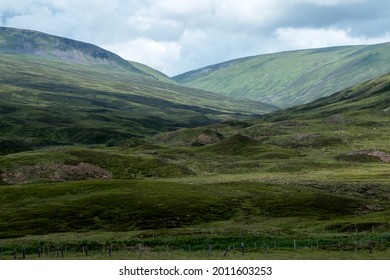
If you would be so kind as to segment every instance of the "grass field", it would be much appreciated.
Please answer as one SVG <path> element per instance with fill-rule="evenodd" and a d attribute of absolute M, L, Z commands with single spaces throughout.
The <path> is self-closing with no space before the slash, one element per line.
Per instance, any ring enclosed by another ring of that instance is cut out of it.
<path fill-rule="evenodd" d="M 228 122 L 201 129 L 187 129 L 164 133 L 148 139 L 125 141 L 113 147 L 103 145 L 51 147 L 1 156 L 0 163 L 3 185 L 0 189 L 0 219 L 1 235 L 0 246 L 3 250 L 3 258 L 13 258 L 14 248 L 21 259 L 23 247 L 31 258 L 37 258 L 36 252 L 40 246 L 49 246 L 52 253 L 48 258 L 57 258 L 57 248 L 67 248 L 64 258 L 123 259 L 129 258 L 160 259 L 258 259 L 387 259 L 390 239 L 389 179 L 388 164 L 375 155 L 360 154 L 353 151 L 377 150 L 388 156 L 389 119 L 386 114 L 370 114 L 353 116 L 346 114 L 347 121 L 340 124 L 331 117 L 297 120 Z M 65 175 L 58 170 L 67 170 L 68 166 L 77 167 L 87 163 L 102 169 L 69 169 Z M 89 247 L 89 256 L 83 255 L 83 246 Z M 360 125 L 363 119 L 375 126 Z M 229 245 L 234 249 L 222 257 Z M 107 250 L 111 245 L 114 249 L 110 257 Z M 244 255 L 240 247 L 243 242 L 246 250 Z M 294 239 L 298 249 L 294 252 Z M 209 244 L 213 251 L 209 257 Z"/>

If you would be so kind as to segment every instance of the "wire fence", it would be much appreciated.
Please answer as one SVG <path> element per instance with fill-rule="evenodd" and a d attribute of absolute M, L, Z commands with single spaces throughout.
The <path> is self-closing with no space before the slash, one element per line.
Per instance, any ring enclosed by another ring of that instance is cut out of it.
<path fill-rule="evenodd" d="M 329 253 L 329 252 L 341 254 L 345 253 L 358 255 L 362 253 L 362 258 L 367 258 L 367 254 L 375 254 L 379 253 L 384 256 L 389 251 L 390 245 L 390 235 L 383 235 L 383 236 L 348 239 L 266 239 L 248 239 L 231 238 L 203 240 L 203 242 L 199 239 L 176 242 L 164 242 L 156 238 L 143 240 L 143 243 L 138 240 L 116 241 L 109 244 L 99 244 L 98 242 L 84 241 L 77 244 L 50 244 L 41 242 L 36 246 L 31 245 L 27 246 L 20 244 L 16 246 L 0 246 L 0 259 L 89 259 L 112 259 L 129 257 L 130 258 L 161 258 L 158 256 L 173 257 L 176 253 L 188 257 L 186 258 L 213 257 L 228 258 L 233 255 L 237 257 L 241 255 L 244 259 L 246 255 L 258 256 L 262 254 L 262 257 L 280 254 L 291 255 L 291 258 L 298 254 L 305 253 L 316 253 L 315 258 L 320 258 L 321 253 Z M 390 259 L 390 252 L 387 257 Z"/>

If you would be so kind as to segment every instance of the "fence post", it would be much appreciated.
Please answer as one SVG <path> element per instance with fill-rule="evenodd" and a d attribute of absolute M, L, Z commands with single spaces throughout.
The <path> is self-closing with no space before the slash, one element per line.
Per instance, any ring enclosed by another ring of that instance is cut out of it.
<path fill-rule="evenodd" d="M 208 246 L 208 257 L 210 257 L 212 252 L 212 246 L 210 243 Z"/>
<path fill-rule="evenodd" d="M 24 260 L 26 257 L 25 248 L 23 248 L 22 251 L 22 256 Z"/>
<path fill-rule="evenodd" d="M 109 248 L 109 257 L 113 256 L 112 255 L 112 244 Z"/>
<path fill-rule="evenodd" d="M 339 245 L 339 249 L 342 254 L 343 250 L 343 247 L 344 245 L 342 241 L 340 243 L 339 241 L 338 247 Z"/>
<path fill-rule="evenodd" d="M 226 249 L 223 255 L 224 256 L 226 256 L 229 251 L 231 250 L 231 246 L 229 245 Z"/>
<path fill-rule="evenodd" d="M 245 253 L 245 245 L 243 241 L 241 244 L 241 250 L 244 255 Z"/>
<path fill-rule="evenodd" d="M 138 257 L 141 257 L 142 253 L 142 249 L 141 244 L 140 242 L 138 245 Z"/>
<path fill-rule="evenodd" d="M 294 239 L 293 242 L 293 246 L 294 256 L 296 254 L 297 246 L 296 239 Z"/>
<path fill-rule="evenodd" d="M 16 259 L 17 253 L 15 248 L 13 251 L 13 258 Z"/>
<path fill-rule="evenodd" d="M 88 256 L 88 247 L 87 246 L 83 246 L 83 254 L 85 254 L 85 256 Z"/>
<path fill-rule="evenodd" d="M 38 247 L 38 252 L 37 250 L 38 258 L 41 258 L 41 247 Z"/>

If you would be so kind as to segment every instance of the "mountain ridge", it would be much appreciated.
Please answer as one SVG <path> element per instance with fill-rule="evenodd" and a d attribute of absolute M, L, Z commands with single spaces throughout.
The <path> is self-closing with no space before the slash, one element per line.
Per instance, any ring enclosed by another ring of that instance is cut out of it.
<path fill-rule="evenodd" d="M 284 108 L 309 102 L 321 97 L 325 96 L 362 82 L 389 73 L 390 67 L 386 62 L 390 60 L 390 43 L 383 43 L 374 45 L 344 46 L 316 49 L 310 49 L 284 52 L 246 57 L 232 60 L 208 66 L 181 74 L 172 78 L 182 85 L 209 90 L 224 95 L 263 101 Z"/>
<path fill-rule="evenodd" d="M 4 27 L 0 27 L 0 50 L 2 53 L 17 54 L 22 54 L 38 56 L 58 58 L 77 63 L 111 64 L 115 63 L 128 66 L 133 67 L 131 64 L 117 55 L 109 51 L 92 44 L 54 35 L 47 34 L 42 32 L 31 30 Z M 135 66 L 132 70 L 136 70 Z"/>

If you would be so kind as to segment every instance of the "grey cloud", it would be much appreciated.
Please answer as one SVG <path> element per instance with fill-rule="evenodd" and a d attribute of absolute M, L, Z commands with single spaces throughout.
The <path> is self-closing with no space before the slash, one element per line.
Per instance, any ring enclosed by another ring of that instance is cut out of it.
<path fill-rule="evenodd" d="M 344 4 L 339 6 L 329 7 L 322 7 L 311 4 L 302 4 L 294 5 L 281 23 L 286 26 L 295 27 L 316 27 L 314 28 L 332 27 L 349 28 L 356 32 L 366 36 L 384 34 L 389 31 L 388 26 L 390 19 L 390 2 L 386 1 L 375 1 L 376 5 L 371 2 L 356 3 L 351 5 Z M 377 19 L 383 19 L 380 21 Z"/>
<path fill-rule="evenodd" d="M 171 0 L 114 0 L 110 1 L 98 0 L 20 0 L 5 4 L 0 3 L 0 17 L 2 25 L 21 28 L 33 29 L 57 35 L 105 46 L 113 45 L 122 46 L 127 59 L 132 59 L 132 53 L 125 50 L 140 46 L 139 42 L 131 45 L 136 39 L 143 39 L 167 46 L 176 46 L 181 59 L 176 58 L 178 52 L 159 52 L 155 56 L 175 53 L 175 60 L 169 65 L 170 58 L 156 58 L 157 63 L 151 66 L 159 65 L 159 69 L 170 69 L 168 74 L 177 74 L 184 71 L 242 56 L 260 54 L 266 52 L 288 49 L 295 45 L 274 36 L 280 28 L 291 29 L 305 28 L 322 30 L 327 29 L 345 30 L 351 38 L 351 42 L 358 42 L 353 37 L 371 39 L 390 38 L 390 2 L 386 0 L 368 1 L 332 1 L 333 5 L 321 5 L 321 1 L 307 0 L 201 0 L 193 1 Z M 168 64 L 161 67 L 161 60 Z"/>

